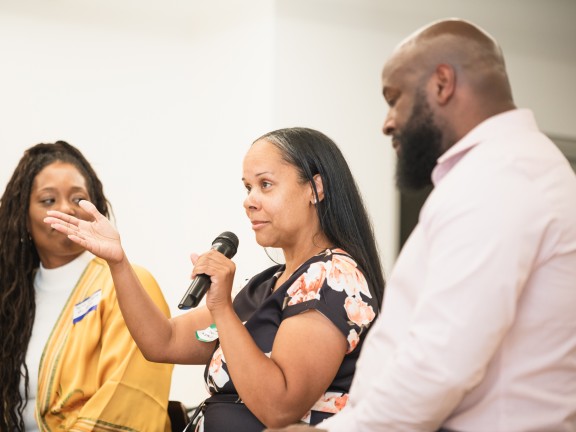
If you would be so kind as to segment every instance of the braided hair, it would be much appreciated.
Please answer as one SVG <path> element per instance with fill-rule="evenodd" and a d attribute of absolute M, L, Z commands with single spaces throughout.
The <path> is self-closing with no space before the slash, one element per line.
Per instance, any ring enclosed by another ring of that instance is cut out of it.
<path fill-rule="evenodd" d="M 104 194 L 102 184 L 90 164 L 78 149 L 63 141 L 58 141 L 52 144 L 38 144 L 26 150 L 19 162 L 0 200 L 0 327 L 3 333 L 0 342 L 0 431 L 24 431 L 23 413 L 29 393 L 29 375 L 38 371 L 29 371 L 25 362 L 28 345 L 30 340 L 36 311 L 34 285 L 34 274 L 40 263 L 39 255 L 27 227 L 30 199 L 33 183 L 38 173 L 51 164 L 57 162 L 69 163 L 75 166 L 85 178 L 90 199 L 102 214 L 109 218 L 109 203 Z M 23 380 L 24 396 L 20 391 L 20 381 Z"/>

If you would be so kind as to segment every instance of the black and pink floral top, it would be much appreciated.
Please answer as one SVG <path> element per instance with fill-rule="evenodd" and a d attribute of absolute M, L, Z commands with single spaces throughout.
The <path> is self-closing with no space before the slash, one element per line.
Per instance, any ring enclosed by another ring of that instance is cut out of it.
<path fill-rule="evenodd" d="M 281 287 L 273 291 L 276 280 L 284 270 L 284 265 L 274 266 L 253 277 L 234 299 L 234 309 L 262 352 L 270 356 L 277 331 L 283 320 L 311 309 L 317 310 L 333 322 L 346 338 L 348 342 L 348 351 L 331 385 L 301 421 L 316 424 L 341 410 L 346 404 L 357 361 L 363 341 L 371 324 L 376 317 L 378 309 L 377 301 L 368 286 L 364 275 L 350 255 L 340 249 L 328 249 L 305 262 Z M 211 361 L 205 371 L 205 380 L 210 394 L 229 394 L 233 395 L 237 393 L 228 373 L 226 362 L 221 347 L 217 345 Z"/>

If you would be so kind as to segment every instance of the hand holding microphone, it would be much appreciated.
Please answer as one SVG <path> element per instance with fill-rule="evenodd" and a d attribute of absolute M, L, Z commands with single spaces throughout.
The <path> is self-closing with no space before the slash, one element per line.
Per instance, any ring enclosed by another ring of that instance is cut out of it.
<path fill-rule="evenodd" d="M 178 308 L 183 310 L 195 307 L 199 304 L 211 284 L 210 277 L 205 274 L 198 274 L 192 281 L 188 289 L 178 305 Z M 212 243 L 211 249 L 219 252 L 228 258 L 232 258 L 236 254 L 239 241 L 236 235 L 231 232 L 227 231 L 220 234 Z"/>

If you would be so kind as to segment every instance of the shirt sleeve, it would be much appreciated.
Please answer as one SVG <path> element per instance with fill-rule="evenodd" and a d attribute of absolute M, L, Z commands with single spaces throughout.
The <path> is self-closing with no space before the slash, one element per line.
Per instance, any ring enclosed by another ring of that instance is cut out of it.
<path fill-rule="evenodd" d="M 329 319 L 342 333 L 348 340 L 348 352 L 352 352 L 358 344 L 362 333 L 366 331 L 376 317 L 376 301 L 371 295 L 365 278 L 354 260 L 348 255 L 338 250 L 329 251 L 328 259 L 312 262 L 308 267 L 287 290 L 284 313 L 284 317 L 289 317 L 312 309 L 317 310 Z"/>
<path fill-rule="evenodd" d="M 434 209 L 424 207 L 419 228 L 424 239 L 426 259 L 426 268 L 409 270 L 425 272 L 426 276 L 408 325 L 408 331 L 402 335 L 386 364 L 372 370 L 358 368 L 356 374 L 369 383 L 343 411 L 319 426 L 332 432 L 390 430 L 428 431 L 437 430 L 466 394 L 482 380 L 488 364 L 514 320 L 520 295 L 535 261 L 545 222 L 532 189 L 521 176 L 503 178 L 495 175 L 475 187 L 462 186 L 459 193 L 444 194 Z M 378 338 L 383 337 L 385 320 L 380 319 L 368 337 L 364 349 L 379 342 Z M 374 366 L 376 360 L 364 363 Z M 383 316 L 387 313 L 385 305 Z"/>

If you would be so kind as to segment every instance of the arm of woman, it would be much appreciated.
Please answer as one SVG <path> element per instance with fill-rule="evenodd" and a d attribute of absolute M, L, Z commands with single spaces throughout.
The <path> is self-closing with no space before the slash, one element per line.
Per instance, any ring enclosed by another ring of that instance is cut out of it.
<path fill-rule="evenodd" d="M 128 261 L 125 257 L 122 262 L 115 264 L 109 264 L 116 289 L 118 300 L 123 317 L 130 332 L 146 359 L 151 361 L 180 364 L 205 364 L 210 358 L 215 346 L 215 342 L 201 342 L 194 337 L 194 331 L 208 328 L 213 321 L 210 312 L 205 306 L 197 308 L 185 314 L 169 319 L 164 315 L 144 289 Z"/>
<path fill-rule="evenodd" d="M 146 359 L 157 362 L 189 364 L 206 364 L 214 348 L 214 343 L 206 343 L 198 341 L 190 336 L 191 331 L 207 328 L 213 321 L 207 308 L 199 308 L 172 319 L 167 318 L 144 289 L 122 247 L 119 234 L 108 219 L 101 214 L 92 203 L 84 200 L 78 204 L 92 216 L 93 221 L 85 221 L 58 211 L 49 211 L 45 221 L 55 229 L 67 235 L 70 239 L 101 258 L 107 261 L 112 275 L 120 308 L 127 327 Z"/>
<path fill-rule="evenodd" d="M 216 319 L 221 344 L 231 377 L 240 397 L 253 414 L 268 427 L 282 427 L 298 421 L 306 414 L 325 391 L 333 380 L 341 364 L 347 349 L 347 340 L 333 323 L 317 311 L 311 310 L 284 320 L 277 333 L 270 358 L 262 353 L 233 311 L 227 311 Z"/>

